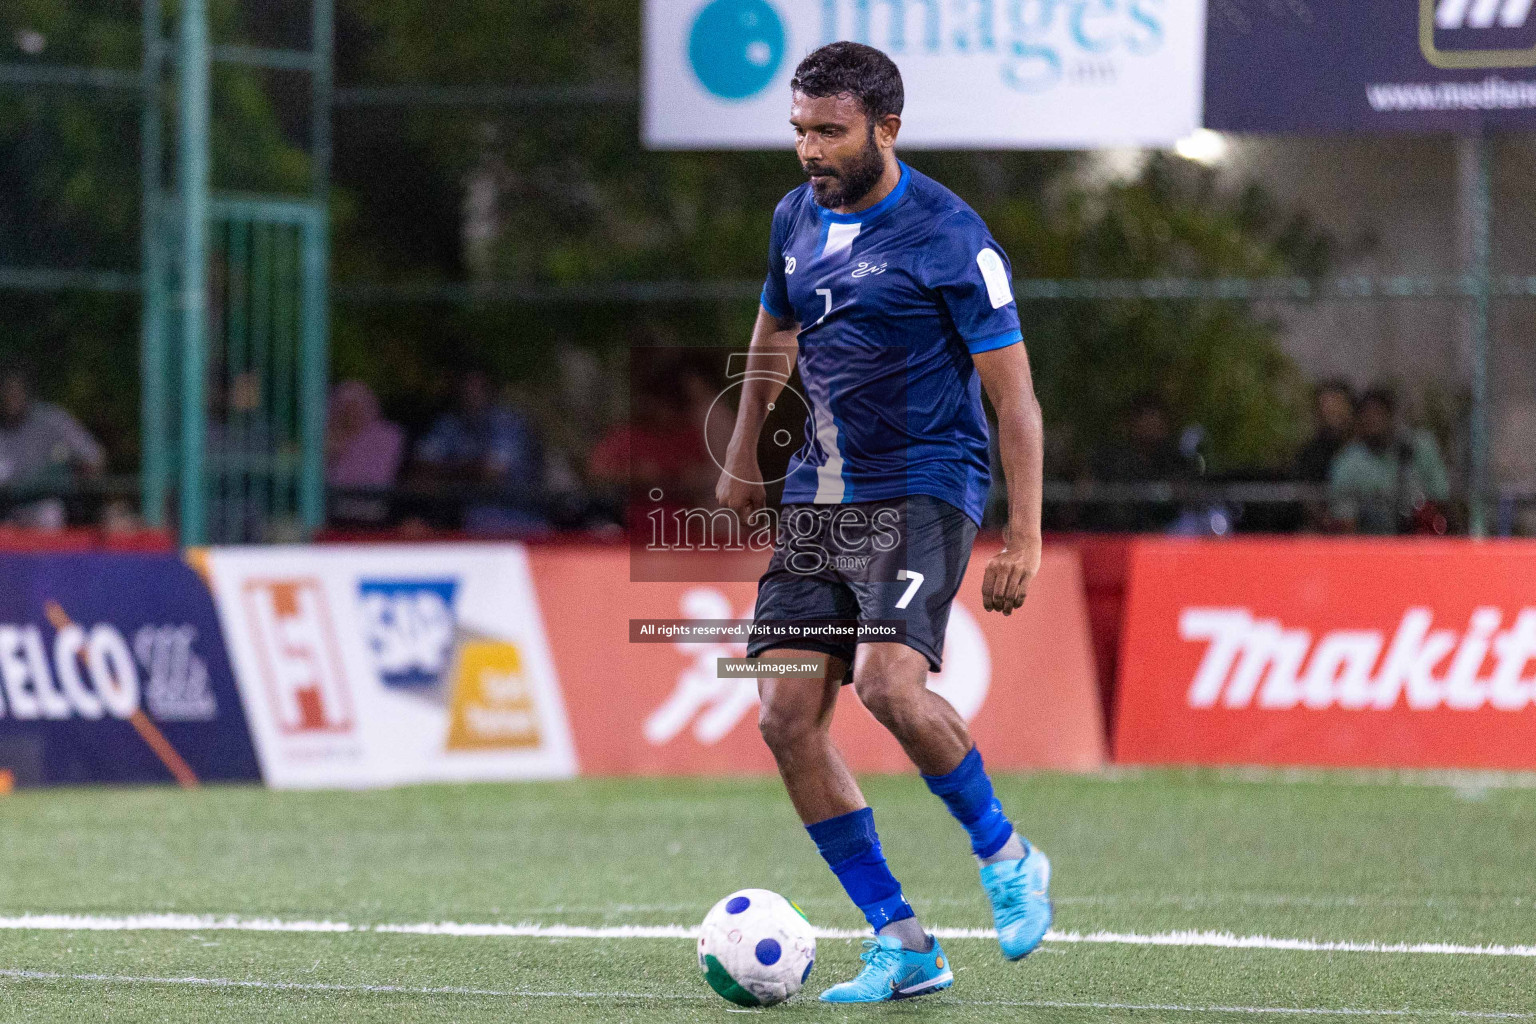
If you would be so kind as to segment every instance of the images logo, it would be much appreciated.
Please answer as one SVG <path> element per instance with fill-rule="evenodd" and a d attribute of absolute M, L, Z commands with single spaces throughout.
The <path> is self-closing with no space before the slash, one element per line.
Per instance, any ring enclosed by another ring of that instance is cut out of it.
<path fill-rule="evenodd" d="M 1536 35 L 1529 24 L 1534 0 L 1421 0 L 1420 41 L 1424 56 L 1434 66 L 1446 69 L 1489 69 L 1536 67 Z"/>
<path fill-rule="evenodd" d="M 688 54 L 691 65 L 700 82 L 715 96 L 729 100 L 742 100 L 761 92 L 772 80 L 783 60 L 786 49 L 786 35 L 783 21 L 767 0 L 712 0 L 696 16 L 689 37 Z"/>
<path fill-rule="evenodd" d="M 403 689 L 431 688 L 439 685 L 448 666 L 454 646 L 456 625 L 453 607 L 458 582 L 452 580 L 406 581 L 360 580 L 359 597 L 367 643 L 384 686 Z"/>
<path fill-rule="evenodd" d="M 821 0 L 821 41 L 847 39 L 873 45 L 897 57 L 908 53 L 994 59 L 1004 86 L 1024 93 L 1041 93 L 1063 86 L 1093 88 L 1114 86 L 1126 65 L 1163 50 L 1167 35 L 1167 0 L 988 0 L 984 3 L 905 0 Z"/>

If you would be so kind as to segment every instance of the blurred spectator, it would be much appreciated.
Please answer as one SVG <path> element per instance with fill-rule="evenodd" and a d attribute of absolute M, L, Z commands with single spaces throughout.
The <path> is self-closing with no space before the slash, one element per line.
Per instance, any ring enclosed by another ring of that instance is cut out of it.
<path fill-rule="evenodd" d="M 0 370 L 0 487 L 41 488 L 68 483 L 75 474 L 98 475 L 105 467 L 105 454 L 101 445 L 69 412 L 58 406 L 38 401 L 33 397 L 30 371 L 17 365 Z M 65 525 L 64 503 L 58 498 L 46 498 L 11 508 L 6 517 L 10 524 L 39 529 L 62 529 Z"/>
<path fill-rule="evenodd" d="M 461 377 L 455 398 L 455 408 L 439 417 L 425 438 L 418 443 L 415 454 L 420 468 L 431 480 L 462 483 L 478 490 L 495 492 L 495 500 L 473 500 L 464 511 L 464 530 L 474 533 L 503 533 L 542 529 L 547 525 L 539 507 L 544 483 L 544 449 L 529 417 L 497 400 L 486 374 L 472 370 Z"/>
<path fill-rule="evenodd" d="M 1195 465 L 1184 453 L 1174 435 L 1171 419 L 1165 404 L 1157 396 L 1145 395 L 1134 400 L 1128 408 L 1120 440 L 1099 452 L 1091 467 L 1092 479 L 1107 483 L 1168 483 L 1191 480 L 1196 476 Z M 1175 502 L 1119 502 L 1101 507 L 1093 516 L 1096 528 L 1112 530 L 1162 531 L 1178 517 L 1179 509 Z"/>
<path fill-rule="evenodd" d="M 1446 468 L 1434 438 L 1426 430 L 1400 431 L 1396 422 L 1396 399 L 1390 390 L 1381 388 L 1366 392 L 1360 399 L 1356 419 L 1356 438 L 1337 455 L 1329 477 L 1334 498 L 1331 510 L 1344 529 L 1369 534 L 1395 534 L 1401 532 L 1444 532 L 1444 518 L 1437 505 L 1448 498 L 1449 486 Z"/>
<path fill-rule="evenodd" d="M 1324 484 L 1329 482 L 1332 468 L 1338 454 L 1351 439 L 1354 430 L 1355 397 L 1349 384 L 1341 380 L 1330 380 L 1319 383 L 1315 389 L 1313 406 L 1314 434 L 1297 454 L 1294 466 L 1294 478 L 1303 483 Z M 1339 529 L 1326 503 L 1316 500 L 1302 502 L 1306 523 L 1314 529 L 1332 532 Z"/>
<path fill-rule="evenodd" d="M 1319 383 L 1314 392 L 1314 435 L 1296 455 L 1295 474 L 1298 480 L 1316 483 L 1328 483 L 1334 461 L 1340 450 L 1350 441 L 1354 427 L 1355 399 L 1350 385 L 1342 380 L 1330 380 Z"/>
<path fill-rule="evenodd" d="M 382 418 L 376 394 L 365 384 L 355 379 L 337 384 L 331 395 L 326 432 L 326 482 L 328 487 L 345 490 L 387 489 L 395 486 L 403 459 L 405 439 L 403 428 Z M 341 494 L 330 502 L 330 517 L 333 522 L 357 525 L 380 525 L 386 520 L 389 510 L 385 498 Z"/>
<path fill-rule="evenodd" d="M 1508 398 L 1498 412 L 1492 434 L 1492 470 L 1501 492 L 1498 515 L 1498 531 L 1500 535 L 1536 536 L 1536 503 L 1531 502 L 1531 496 L 1536 495 L 1536 397 Z"/>
<path fill-rule="evenodd" d="M 720 470 L 719 462 L 723 460 L 734 430 L 735 407 L 721 399 L 722 384 L 697 365 L 688 365 L 681 370 L 681 388 L 685 403 L 688 420 L 696 429 L 704 445 L 705 460 L 699 461 L 698 472 L 700 484 L 711 498 Z"/>
<path fill-rule="evenodd" d="M 596 445 L 589 458 L 588 471 L 592 482 L 620 501 L 627 492 L 630 523 L 637 523 L 644 512 L 639 506 L 671 508 L 714 507 L 713 492 L 720 470 L 710 453 L 712 444 L 727 444 L 734 411 L 721 404 L 710 417 L 709 413 L 719 389 L 698 368 L 673 364 L 659 370 L 632 394 L 629 420 L 612 426 Z"/>
<path fill-rule="evenodd" d="M 122 499 L 114 499 L 104 504 L 101 515 L 101 529 L 103 536 L 108 539 L 141 533 L 147 529 L 145 522 L 134 505 L 129 501 Z"/>
<path fill-rule="evenodd" d="M 269 509 L 252 482 L 276 478 L 270 470 L 283 456 L 274 443 L 274 433 L 263 410 L 264 382 L 261 374 L 248 368 L 228 375 L 224 363 L 210 363 L 205 401 L 207 416 L 205 437 L 206 469 L 211 485 L 206 506 L 208 535 L 216 541 L 232 543 L 275 539 L 274 529 L 288 526 L 268 518 Z"/>

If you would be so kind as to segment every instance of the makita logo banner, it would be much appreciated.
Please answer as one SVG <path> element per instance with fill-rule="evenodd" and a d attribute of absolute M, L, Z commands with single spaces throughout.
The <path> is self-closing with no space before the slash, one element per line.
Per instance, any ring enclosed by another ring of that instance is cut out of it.
<path fill-rule="evenodd" d="M 1521 711 L 1536 701 L 1536 680 L 1525 674 L 1536 655 L 1536 608 L 1521 609 L 1504 630 L 1505 614 L 1498 608 L 1478 608 L 1462 630 L 1435 628 L 1431 608 L 1409 608 L 1393 634 L 1371 629 L 1333 630 L 1319 636 L 1304 628 L 1288 628 L 1278 620 L 1258 618 L 1245 608 L 1188 608 L 1180 616 L 1180 637 L 1207 645 L 1188 691 L 1188 706 L 1275 709 L 1307 708 L 1386 711 L 1401 705 L 1420 712 L 1441 708 Z M 1491 673 L 1481 670 L 1492 659 Z"/>
<path fill-rule="evenodd" d="M 1513 542 L 1299 540 L 1208 543 L 1146 540 L 1133 549 L 1123 639 L 1115 756 L 1124 761 L 1536 769 L 1536 572 L 1536 544 Z"/>

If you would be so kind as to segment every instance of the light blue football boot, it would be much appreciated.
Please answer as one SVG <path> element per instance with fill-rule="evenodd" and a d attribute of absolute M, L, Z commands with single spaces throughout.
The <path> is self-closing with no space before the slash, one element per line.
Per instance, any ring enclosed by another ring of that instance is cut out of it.
<path fill-rule="evenodd" d="M 1010 960 L 1022 959 L 1038 946 L 1051 925 L 1053 910 L 1049 895 L 1050 863 L 1043 851 L 1032 846 L 1026 857 L 984 865 L 980 868 L 981 881 L 991 903 L 997 932 L 1003 955 Z"/>
<path fill-rule="evenodd" d="M 953 976 L 947 956 L 935 938 L 929 951 L 920 953 L 904 949 L 895 936 L 878 936 L 863 942 L 864 950 L 860 958 L 867 965 L 854 979 L 835 985 L 820 994 L 820 1001 L 832 1003 L 871 1003 L 916 997 L 949 988 L 953 983 Z"/>

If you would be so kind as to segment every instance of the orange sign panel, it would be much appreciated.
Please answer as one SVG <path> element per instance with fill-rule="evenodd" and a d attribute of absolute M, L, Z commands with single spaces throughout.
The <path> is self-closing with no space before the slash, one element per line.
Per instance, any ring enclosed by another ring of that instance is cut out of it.
<path fill-rule="evenodd" d="M 717 659 L 745 656 L 745 643 L 630 643 L 631 619 L 751 619 L 756 591 L 755 583 L 630 582 L 629 550 L 622 548 L 550 547 L 529 552 L 547 633 L 575 737 L 582 774 L 667 774 L 772 773 L 776 767 L 757 730 L 756 679 L 718 679 Z M 949 623 L 943 668 L 929 683 L 964 715 L 990 767 L 1089 770 L 1105 762 L 1106 747 L 1090 642 L 1080 563 L 1074 550 L 1050 548 L 1024 608 L 1008 617 L 981 610 L 980 585 L 985 562 L 998 547 L 979 543 Z M 854 770 L 864 772 L 908 771 L 911 766 L 896 741 L 870 716 L 847 685 L 834 718 L 833 735 Z"/>
<path fill-rule="evenodd" d="M 472 639 L 461 644 L 455 671 L 447 750 L 464 750 L 537 748 L 541 742 L 538 710 L 532 685 L 528 678 L 520 648 L 512 643 Z"/>

